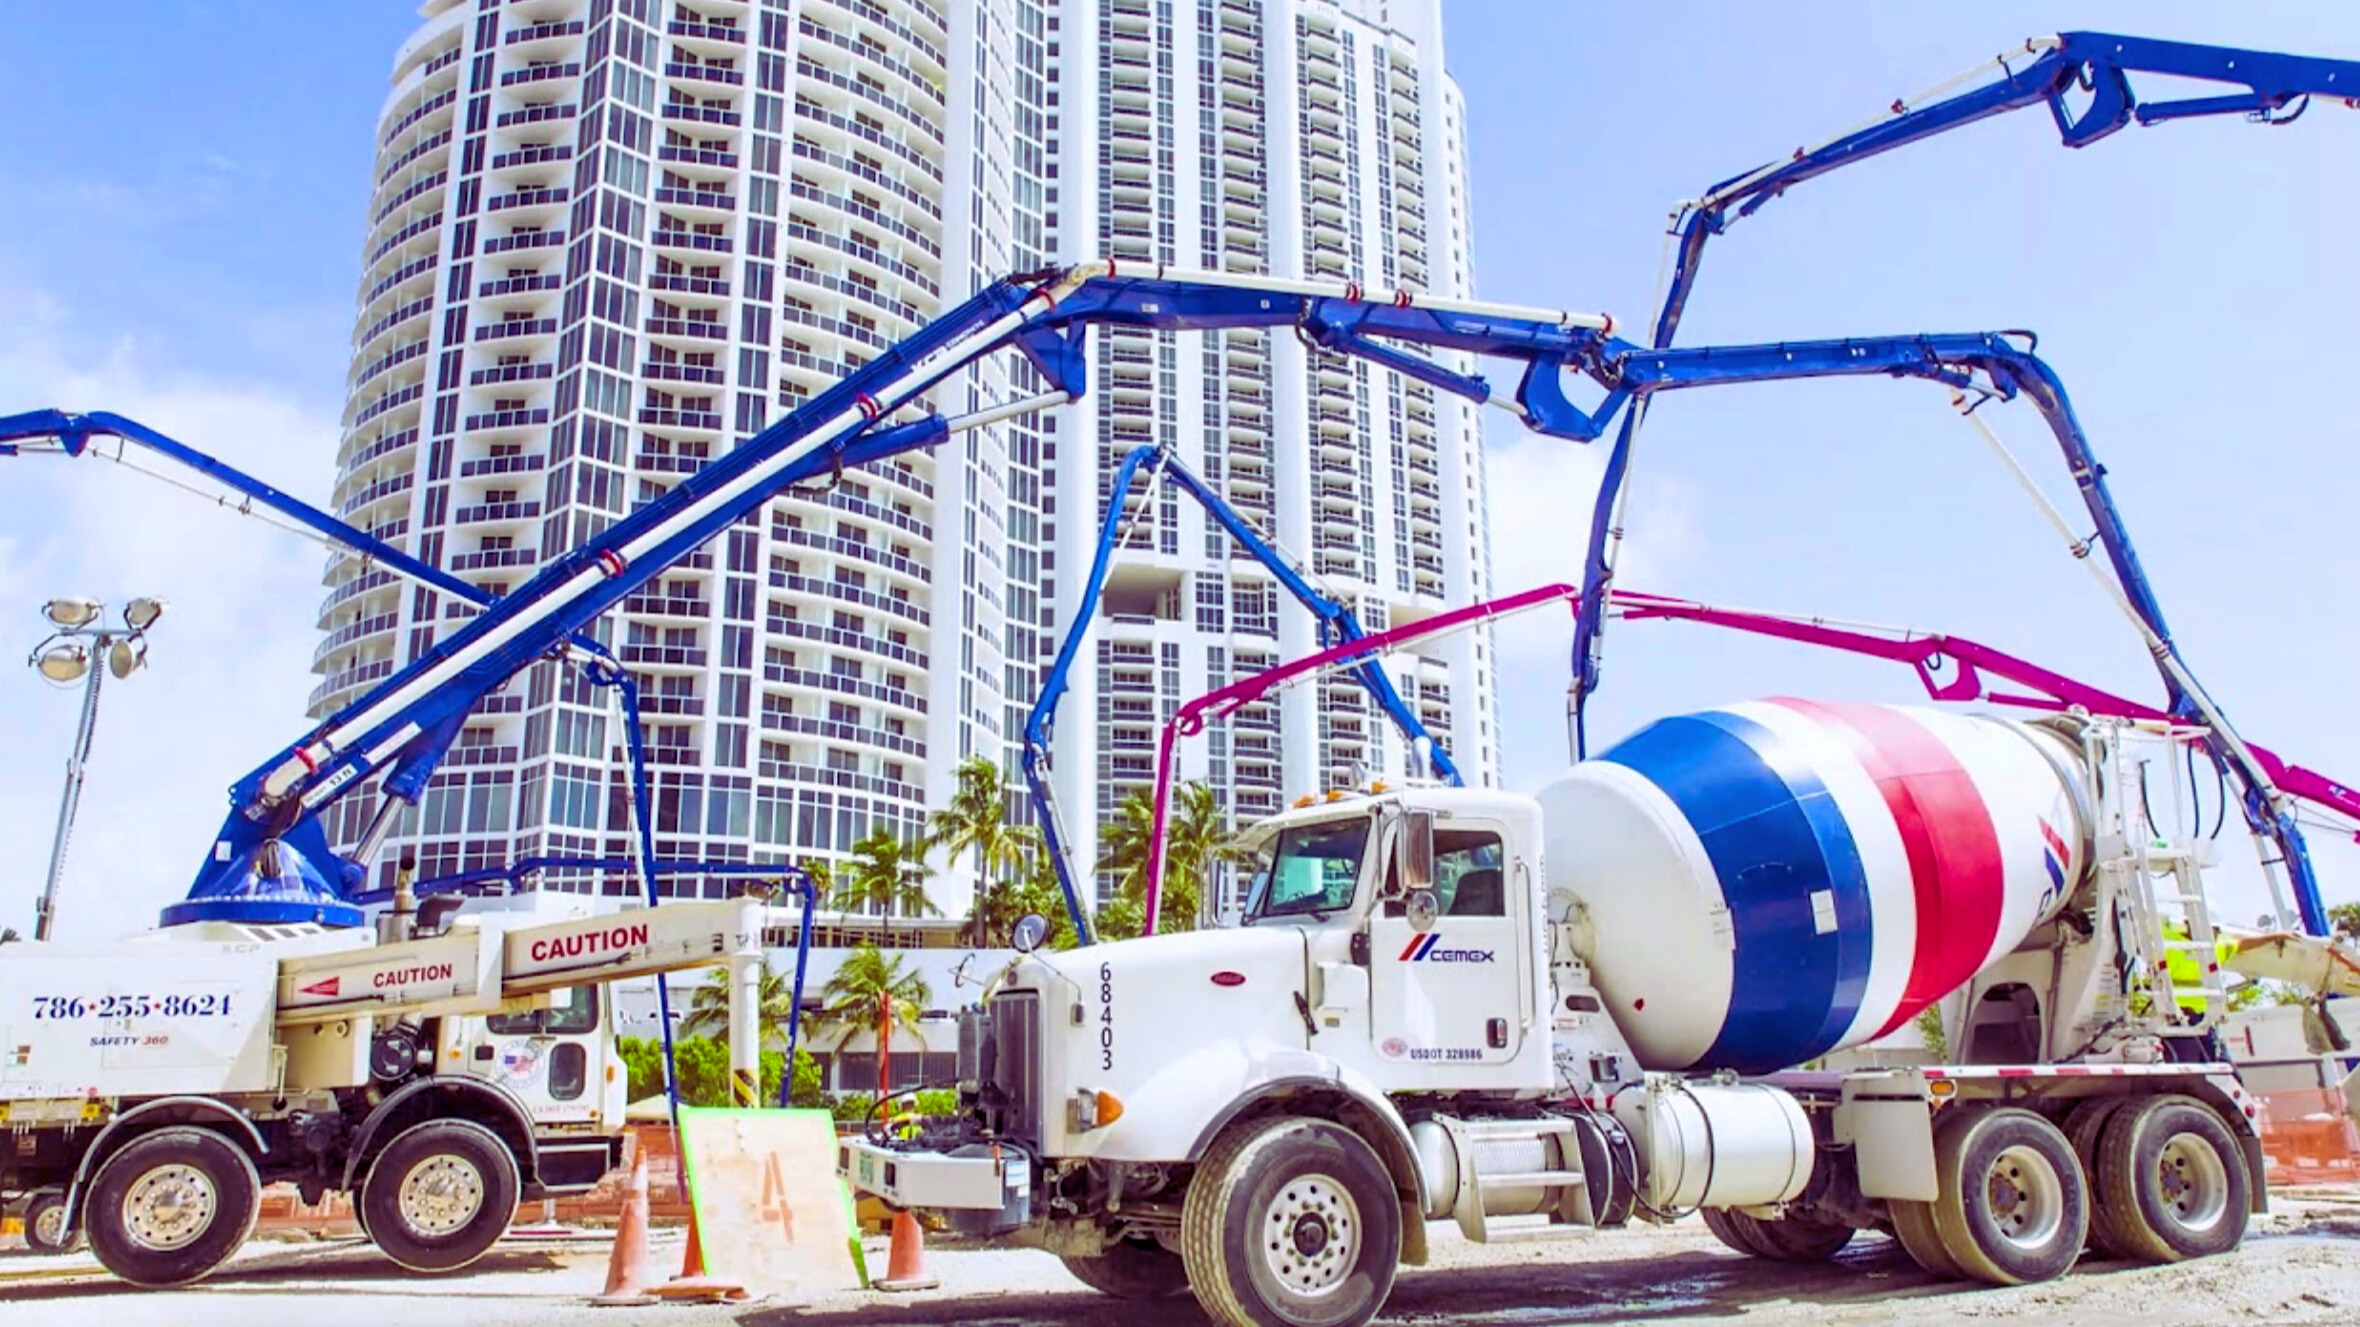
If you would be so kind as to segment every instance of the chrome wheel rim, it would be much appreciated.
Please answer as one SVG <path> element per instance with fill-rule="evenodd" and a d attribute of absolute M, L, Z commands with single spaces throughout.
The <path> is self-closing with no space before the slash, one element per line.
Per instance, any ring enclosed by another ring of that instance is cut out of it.
<path fill-rule="evenodd" d="M 2167 1140 L 2158 1157 L 2158 1194 L 2179 1225 L 2190 1231 L 2209 1231 L 2228 1215 L 2229 1178 L 2219 1154 L 2198 1134 L 2180 1133 Z"/>
<path fill-rule="evenodd" d="M 463 1157 L 441 1153 L 418 1163 L 404 1176 L 398 1195 L 398 1207 L 405 1226 L 417 1234 L 428 1238 L 447 1236 L 467 1226 L 482 1208 L 486 1187 L 480 1170 Z"/>
<path fill-rule="evenodd" d="M 1309 1174 L 1287 1181 L 1271 1201 L 1259 1226 L 1266 1265 L 1278 1282 L 1292 1294 L 1308 1298 L 1324 1297 L 1342 1285 L 1355 1265 L 1363 1233 L 1356 1203 L 1342 1182 L 1323 1174 Z"/>
<path fill-rule="evenodd" d="M 140 1248 L 155 1252 L 174 1252 L 197 1240 L 212 1224 L 219 1208 L 219 1195 L 211 1178 L 197 1167 L 176 1163 L 156 1167 L 139 1176 L 129 1187 L 122 1202 L 122 1223 L 125 1234 Z"/>
<path fill-rule="evenodd" d="M 2064 1222 L 2064 1186 L 2053 1163 L 2043 1153 L 2026 1145 L 2007 1148 L 1994 1159 L 1987 1176 L 1986 1193 L 1990 1214 L 1999 1238 L 2014 1247 L 2028 1252 L 2044 1249 L 2055 1240 Z"/>
<path fill-rule="evenodd" d="M 61 1202 L 45 1206 L 36 1217 L 32 1226 L 32 1234 L 41 1247 L 48 1249 L 62 1248 L 66 1242 L 66 1205 Z"/>

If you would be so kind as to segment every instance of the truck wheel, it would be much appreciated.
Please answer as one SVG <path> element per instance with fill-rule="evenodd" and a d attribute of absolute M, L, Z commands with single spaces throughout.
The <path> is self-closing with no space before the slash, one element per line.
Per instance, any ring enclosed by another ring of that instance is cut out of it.
<path fill-rule="evenodd" d="M 1932 1215 L 1933 1203 L 1895 1199 L 1887 1202 L 1894 1238 L 1922 1269 L 1936 1278 L 1949 1280 L 1962 1279 L 1967 1275 L 1944 1247 Z"/>
<path fill-rule="evenodd" d="M 62 1192 L 53 1189 L 37 1192 L 27 1203 L 24 1214 L 24 1235 L 30 1252 L 42 1255 L 54 1255 L 72 1252 L 82 1244 L 82 1236 L 78 1231 L 69 1240 L 66 1231 L 68 1213 L 65 1196 Z"/>
<path fill-rule="evenodd" d="M 1384 1164 L 1365 1139 L 1325 1119 L 1277 1118 L 1244 1123 L 1219 1139 L 1200 1164 L 1183 1202 L 1182 1250 L 1188 1283 L 1208 1316 L 1231 1327 L 1361 1327 L 1380 1310 L 1394 1281 L 1401 1245 L 1400 1201 Z"/>
<path fill-rule="evenodd" d="M 372 1162 L 357 1202 L 373 1242 L 396 1263 L 411 1271 L 431 1273 L 455 1271 L 481 1258 L 507 1229 L 516 1208 L 520 1183 L 515 1159 L 506 1144 L 487 1128 L 470 1120 L 448 1119 L 420 1123 L 399 1134 Z"/>
<path fill-rule="evenodd" d="M 2240 1147 L 2216 1113 L 2192 1097 L 2173 1095 L 2136 1103 L 2118 1112 L 2106 1127 L 2100 1147 L 2099 1191 L 2125 1255 L 2160 1264 L 2226 1252 L 2240 1244 L 2249 1218 L 2250 1180 Z"/>
<path fill-rule="evenodd" d="M 2065 1134 L 2044 1117 L 2020 1108 L 2000 1108 L 1959 1115 L 1936 1133 L 1936 1154 L 1939 1198 L 1930 1206 L 1942 1246 L 1966 1276 L 1995 1284 L 2012 1285 L 2053 1279 L 2070 1269 L 2083 1251 L 2087 1235 L 2089 1203 L 2086 1178 Z"/>
<path fill-rule="evenodd" d="M 1744 1212 L 1730 1211 L 1728 1215 L 1739 1229 L 1746 1231 L 1762 1246 L 1765 1256 L 1775 1260 L 1793 1262 L 1825 1261 L 1848 1245 L 1857 1232 L 1850 1226 L 1793 1213 L 1776 1219 L 1758 1218 Z"/>
<path fill-rule="evenodd" d="M 201 1127 L 165 1127 L 137 1138 L 112 1155 L 95 1174 L 85 1206 L 85 1221 L 91 1246 L 101 1264 L 123 1281 L 150 1287 L 178 1286 L 201 1279 L 230 1257 L 249 1236 L 259 1210 L 259 1178 L 251 1160 L 243 1150 L 221 1135 Z"/>
<path fill-rule="evenodd" d="M 2113 1203 L 2108 1199 L 2100 1162 L 2100 1144 L 2104 1129 L 2129 1098 L 2109 1097 L 2084 1101 L 2074 1107 L 2066 1117 L 2065 1132 L 2091 1186 L 2095 1200 L 2090 1208 L 2089 1246 L 2103 1257 L 2124 1258 L 2132 1256 L 2118 1233 Z"/>
<path fill-rule="evenodd" d="M 1699 1213 L 1706 1227 L 1726 1246 L 1742 1255 L 1769 1259 L 1776 1256 L 1762 1238 L 1758 1226 L 1731 1209 L 1705 1208 Z"/>
<path fill-rule="evenodd" d="M 1184 1292 L 1189 1287 L 1184 1259 L 1152 1240 L 1127 1239 L 1108 1245 L 1104 1253 L 1095 1257 L 1069 1256 L 1061 1259 L 1070 1273 L 1089 1287 L 1104 1294 L 1126 1300 L 1152 1300 Z"/>

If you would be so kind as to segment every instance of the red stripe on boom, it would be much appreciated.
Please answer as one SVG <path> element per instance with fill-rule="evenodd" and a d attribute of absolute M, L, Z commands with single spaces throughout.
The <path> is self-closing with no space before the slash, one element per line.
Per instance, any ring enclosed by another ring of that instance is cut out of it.
<path fill-rule="evenodd" d="M 1877 1036 L 1891 1032 L 1970 978 L 1988 954 L 2001 918 L 2005 877 L 1996 831 L 1978 788 L 1947 746 L 1926 728 L 1898 711 L 1872 705 L 1826 703 L 1780 697 L 1775 703 L 1816 718 L 1843 733 L 1884 798 L 1905 846 L 1917 908 L 1914 956 L 1902 999 Z"/>

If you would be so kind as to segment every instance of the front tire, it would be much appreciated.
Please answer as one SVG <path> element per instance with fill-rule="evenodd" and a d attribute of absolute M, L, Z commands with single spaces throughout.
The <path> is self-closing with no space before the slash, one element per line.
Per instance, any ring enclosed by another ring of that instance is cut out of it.
<path fill-rule="evenodd" d="M 2116 1113 L 2106 1126 L 2099 1148 L 2098 1186 L 2116 1245 L 2124 1255 L 2159 1264 L 2227 1252 L 2240 1244 L 2249 1220 L 2250 1178 L 2241 1149 L 2218 1115 L 2193 1097 L 2173 1095 L 2138 1103 Z"/>
<path fill-rule="evenodd" d="M 57 1255 L 69 1253 L 82 1246 L 82 1235 L 77 1231 L 70 1239 L 66 1233 L 67 1209 L 65 1195 L 57 1190 L 43 1190 L 33 1195 L 25 1207 L 23 1233 L 30 1252 L 39 1255 Z"/>
<path fill-rule="evenodd" d="M 430 1120 L 403 1131 L 373 1160 L 355 1206 L 365 1214 L 363 1225 L 378 1248 L 404 1269 L 425 1273 L 451 1272 L 477 1261 L 505 1233 L 516 1208 L 520 1186 L 516 1160 L 499 1136 L 470 1120 Z"/>
<path fill-rule="evenodd" d="M 1939 1193 L 1930 1213 L 1944 1249 L 1967 1276 L 1994 1284 L 2012 1285 L 2049 1280 L 2066 1273 L 2079 1258 L 2086 1243 L 2090 1207 L 2087 1182 L 2069 1141 L 2058 1127 L 2037 1113 L 2017 1108 L 1997 1108 L 1960 1115 L 1937 1132 L 1936 1152 Z"/>
<path fill-rule="evenodd" d="M 120 1279 L 144 1287 L 170 1287 L 194 1282 L 219 1267 L 246 1241 L 258 1214 L 260 1182 L 252 1161 L 242 1149 L 220 1135 L 204 1128 L 180 1126 L 160 1129 L 135 1139 L 111 1156 L 96 1172 L 85 1206 L 87 1234 L 99 1262 Z"/>
<path fill-rule="evenodd" d="M 1095 1257 L 1068 1256 L 1061 1259 L 1069 1272 L 1092 1289 L 1115 1298 L 1129 1300 L 1150 1300 L 1168 1297 L 1188 1290 L 1188 1276 L 1183 1258 L 1151 1240 L 1124 1240 L 1108 1245 L 1104 1253 Z"/>
<path fill-rule="evenodd" d="M 1188 1283 L 1208 1317 L 1232 1327 L 1361 1327 L 1377 1314 L 1392 1287 L 1401 1247 L 1401 1203 L 1383 1162 L 1366 1141 L 1344 1126 L 1322 1119 L 1278 1118 L 1243 1122 L 1217 1141 L 1200 1164 L 1182 1205 L 1182 1250 Z"/>

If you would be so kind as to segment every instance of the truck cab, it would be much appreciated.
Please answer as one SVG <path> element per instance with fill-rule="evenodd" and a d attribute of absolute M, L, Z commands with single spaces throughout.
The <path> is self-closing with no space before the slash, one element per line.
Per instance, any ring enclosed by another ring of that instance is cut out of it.
<path fill-rule="evenodd" d="M 1360 1074 L 1387 1092 L 1430 1090 L 1536 1090 L 1550 1085 L 1550 1054 L 1541 984 L 1545 935 L 1538 888 L 1539 808 L 1528 798 L 1494 791 L 1424 788 L 1410 792 L 1320 800 L 1267 822 L 1247 842 L 1256 857 L 1240 929 L 1295 937 L 1305 953 L 1304 994 L 1311 1011 L 1304 1049 Z"/>
<path fill-rule="evenodd" d="M 1538 888 L 1539 807 L 1529 798 L 1491 790 L 1419 788 L 1318 800 L 1262 822 L 1243 843 L 1254 860 L 1245 906 L 1236 928 L 1170 934 L 1020 958 L 992 984 L 973 1043 L 990 1040 L 998 1062 L 961 1067 L 996 1122 L 1039 1147 L 1041 1157 L 1165 1164 L 1192 1160 L 1222 1123 L 1272 1095 L 1313 1083 L 1329 1084 L 1398 1119 L 1393 1094 L 1484 1092 L 1537 1095 L 1555 1085 L 1547 1020 L 1545 933 Z M 1064 1084 L 1053 1101 L 1039 1096 L 1041 1084 Z"/>
<path fill-rule="evenodd" d="M 1611 1218 L 1608 1195 L 1564 1187 L 1583 1178 L 1564 1162 L 1584 1145 L 1571 1122 L 1520 1107 L 1564 1088 L 1559 1059 L 1580 1036 L 1560 1026 L 1558 985 L 1570 983 L 1583 1010 L 1599 1009 L 1581 965 L 1551 959 L 1568 942 L 1567 917 L 1551 922 L 1541 888 L 1539 804 L 1498 790 L 1416 787 L 1311 799 L 1251 830 L 1252 878 L 1239 925 L 1021 956 L 995 978 L 961 1028 L 962 1118 L 916 1140 L 853 1139 L 841 1159 L 852 1184 L 901 1205 L 942 1210 L 955 1229 L 1047 1247 L 1098 1288 L 1181 1284 L 1183 1244 L 1266 1219 L 1283 1225 L 1284 1260 L 1196 1278 L 1255 1298 L 1224 1317 L 1237 1322 L 1292 1321 L 1281 1301 L 1295 1295 L 1306 1308 L 1348 1283 L 1381 1298 L 1397 1262 L 1423 1263 L 1426 1221 L 1485 1208 Z M 1316 1175 L 1295 1211 L 1282 1191 L 1242 1200 L 1264 1216 L 1235 1219 L 1214 1205 L 1233 1201 L 1235 1176 L 1264 1187 L 1278 1175 Z M 1452 1159 L 1481 1146 L 1497 1164 L 1487 1200 L 1472 1166 Z M 1463 1117 L 1476 1102 L 1535 1117 L 1479 1123 Z M 1620 1132 L 1600 1115 L 1592 1143 Z"/>

